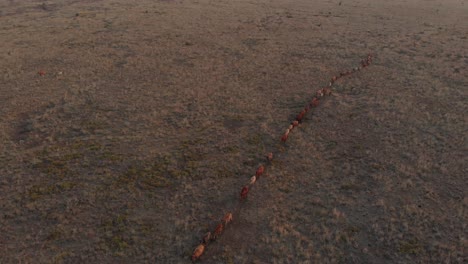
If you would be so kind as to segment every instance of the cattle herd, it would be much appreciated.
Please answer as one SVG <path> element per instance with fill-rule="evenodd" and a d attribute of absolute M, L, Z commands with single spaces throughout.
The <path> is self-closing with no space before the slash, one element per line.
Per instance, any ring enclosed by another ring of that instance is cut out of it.
<path fill-rule="evenodd" d="M 366 59 L 362 60 L 359 66 L 347 71 L 342 72 L 338 75 L 332 77 L 328 85 L 316 91 L 314 96 L 309 102 L 290 124 L 280 139 L 282 142 L 286 142 L 290 134 L 299 124 L 303 122 L 304 116 L 313 108 L 317 107 L 321 98 L 326 95 L 331 95 L 333 85 L 337 80 L 360 70 L 370 65 L 373 58 L 372 54 L 369 54 Z M 192 261 L 196 261 L 199 260 L 209 243 L 216 240 L 223 232 L 228 225 L 233 219 L 233 213 L 228 211 L 216 226 L 213 232 L 207 232 L 193 252 L 191 256 Z M 260 165 L 257 169 L 255 175 L 251 176 L 249 183 L 243 186 L 240 192 L 239 204 L 247 199 L 249 192 L 252 187 L 264 173 L 266 164 L 264 165 Z M 269 164 L 273 159 L 273 152 L 268 153 L 266 158 Z"/>

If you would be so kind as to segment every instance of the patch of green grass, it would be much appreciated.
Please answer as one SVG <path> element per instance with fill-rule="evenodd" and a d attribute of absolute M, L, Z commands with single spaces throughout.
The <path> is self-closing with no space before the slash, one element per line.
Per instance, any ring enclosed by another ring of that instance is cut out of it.
<path fill-rule="evenodd" d="M 80 140 L 76 140 L 67 145 L 49 146 L 44 148 L 39 152 L 35 152 L 36 156 L 31 159 L 32 168 L 46 174 L 51 178 L 58 179 L 70 178 L 84 169 L 96 166 L 108 166 L 109 163 L 114 164 L 120 162 L 124 159 L 123 155 L 112 152 L 109 147 L 98 142 L 92 141 L 88 141 L 84 142 Z"/>
<path fill-rule="evenodd" d="M 250 145 L 256 147 L 258 147 L 262 145 L 263 143 L 263 139 L 264 137 L 259 133 L 252 133 L 246 138 L 245 142 Z"/>
<path fill-rule="evenodd" d="M 125 250 L 128 246 L 128 243 L 120 236 L 114 236 L 110 241 L 110 247 L 117 251 L 121 251 Z"/>
<path fill-rule="evenodd" d="M 421 252 L 422 248 L 422 247 L 418 242 L 417 240 L 407 240 L 409 241 L 404 241 L 400 242 L 399 248 L 399 252 L 401 253 L 410 254 L 417 254 Z"/>
<path fill-rule="evenodd" d="M 103 122 L 95 121 L 86 121 L 88 122 L 84 122 L 80 125 L 85 128 L 93 131 L 98 129 L 102 129 L 106 126 L 105 125 Z"/>
<path fill-rule="evenodd" d="M 114 253 L 118 253 L 123 251 L 129 247 L 129 242 L 124 238 L 124 234 L 128 231 L 128 227 L 129 223 L 127 217 L 127 215 L 123 214 L 117 214 L 112 218 L 102 222 L 100 230 L 101 229 L 105 237 L 104 242 L 102 245 L 104 249 L 113 251 Z"/>
<path fill-rule="evenodd" d="M 77 184 L 69 181 L 62 181 L 64 182 L 60 182 L 55 186 L 57 186 L 59 190 L 64 191 L 70 190 L 74 188 Z"/>
<path fill-rule="evenodd" d="M 47 158 L 41 159 L 39 163 L 38 163 L 33 166 L 34 168 L 39 170 L 42 172 L 51 176 L 56 176 L 62 178 L 69 173 L 69 169 L 68 169 L 66 161 L 62 160 L 61 157 L 49 157 Z"/>
<path fill-rule="evenodd" d="M 84 154 L 82 153 L 68 153 L 63 156 L 63 161 L 69 161 L 83 158 Z"/>
<path fill-rule="evenodd" d="M 164 156 L 159 158 L 152 163 L 151 164 L 135 165 L 129 167 L 126 172 L 119 176 L 116 180 L 116 184 L 121 187 L 126 186 L 137 185 L 144 189 L 151 188 L 169 187 L 172 184 L 171 179 L 174 175 L 170 172 L 168 168 L 170 161 L 167 157 Z"/>
<path fill-rule="evenodd" d="M 33 200 L 36 200 L 44 196 L 56 194 L 65 191 L 73 189 L 77 184 L 72 182 L 66 181 L 65 181 L 55 184 L 43 186 L 37 185 L 33 185 L 30 189 L 29 187 L 28 194 L 29 198 Z"/>
<path fill-rule="evenodd" d="M 345 234 L 340 234 L 339 239 L 341 241 L 347 243 L 348 241 L 348 236 Z"/>
<path fill-rule="evenodd" d="M 52 146 L 45 148 L 41 151 L 36 153 L 36 157 L 33 159 L 39 161 L 33 163 L 33 168 L 38 170 L 50 176 L 55 177 L 63 178 L 71 173 L 69 166 L 72 163 L 76 163 L 80 161 L 86 155 L 83 153 L 78 151 L 81 147 L 81 143 L 74 143 L 65 147 Z"/>
<path fill-rule="evenodd" d="M 330 141 L 326 142 L 326 148 L 329 149 L 336 147 L 338 144 L 338 142 L 336 141 Z"/>
<path fill-rule="evenodd" d="M 33 185 L 28 191 L 28 195 L 30 199 L 35 200 L 36 200 L 44 196 L 54 194 L 58 192 L 58 190 L 56 186 L 54 185 L 45 186 Z"/>
<path fill-rule="evenodd" d="M 341 190 L 343 190 L 358 191 L 360 189 L 359 185 L 356 184 L 351 182 L 347 182 L 349 183 L 343 183 L 340 187 Z"/>
<path fill-rule="evenodd" d="M 239 151 L 239 147 L 237 146 L 227 146 L 222 149 L 221 150 L 222 152 L 227 153 L 238 153 Z"/>
<path fill-rule="evenodd" d="M 69 146 L 70 149 L 75 150 L 81 149 L 84 145 L 85 145 L 83 141 L 77 140 L 75 141 L 70 145 Z"/>
<path fill-rule="evenodd" d="M 376 163 L 371 163 L 370 166 L 371 167 L 377 170 L 381 170 L 385 169 L 383 165 Z"/>
<path fill-rule="evenodd" d="M 359 232 L 360 230 L 360 228 L 355 226 L 348 226 L 345 230 L 349 235 L 353 235 Z"/>
<path fill-rule="evenodd" d="M 105 160 L 114 161 L 122 161 L 123 159 L 122 155 L 118 154 L 116 154 L 108 150 L 107 150 L 103 152 L 100 157 L 101 158 Z"/>
<path fill-rule="evenodd" d="M 347 243 L 351 241 L 349 240 L 352 240 L 352 236 L 353 237 L 360 231 L 359 227 L 353 226 L 347 226 L 340 235 L 339 239 L 343 242 Z"/>
<path fill-rule="evenodd" d="M 180 179 L 189 177 L 192 173 L 190 170 L 182 169 L 172 169 L 174 170 L 170 170 L 169 172 L 171 176 L 172 177 L 176 179 Z"/>
<path fill-rule="evenodd" d="M 120 233 L 125 231 L 127 227 L 128 222 L 127 217 L 125 214 L 118 214 L 112 218 L 109 219 L 102 222 L 101 227 L 102 228 L 104 232 L 109 232 Z"/>
<path fill-rule="evenodd" d="M 59 253 L 52 258 L 51 263 L 63 263 L 64 259 L 65 257 L 66 259 L 66 257 L 71 255 L 69 251 L 65 251 L 60 253 Z"/>
<path fill-rule="evenodd" d="M 144 225 L 140 225 L 140 229 L 141 233 L 148 235 L 154 232 L 154 228 L 155 229 L 153 224 L 142 224 Z"/>
<path fill-rule="evenodd" d="M 102 145 L 98 143 L 92 143 L 88 145 L 87 148 L 92 151 L 97 151 L 102 149 Z"/>
<path fill-rule="evenodd" d="M 46 239 L 51 241 L 56 240 L 63 236 L 63 231 L 60 229 L 58 228 L 56 228 L 50 232 Z"/>
<path fill-rule="evenodd" d="M 198 169 L 205 159 L 206 155 L 203 150 L 205 142 L 205 139 L 194 139 L 192 140 L 186 140 L 181 143 L 178 148 L 175 157 L 176 163 L 172 163 L 171 165 L 177 165 L 175 166 L 170 166 L 168 173 L 173 177 L 171 178 L 177 179 L 190 177 L 191 178 L 196 178 L 199 176 Z"/>
<path fill-rule="evenodd" d="M 230 120 L 241 121 L 245 120 L 245 117 L 239 114 L 230 114 L 228 115 L 223 115 L 223 119 L 226 120 Z"/>
<path fill-rule="evenodd" d="M 234 264 L 234 259 L 232 253 L 229 251 L 225 250 L 222 255 L 223 260 L 224 258 L 224 263 L 229 264 Z"/>
<path fill-rule="evenodd" d="M 171 185 L 170 181 L 162 177 L 156 176 L 152 175 L 154 176 L 144 178 L 142 181 L 142 187 L 145 188 L 149 188 L 153 187 L 156 188 L 167 187 Z"/>
<path fill-rule="evenodd" d="M 216 178 L 226 178 L 231 177 L 234 175 L 238 175 L 242 172 L 240 172 L 235 168 L 229 164 L 223 162 L 221 163 L 215 163 L 210 165 L 210 172 L 211 170 L 215 176 L 216 174 Z"/>
<path fill-rule="evenodd" d="M 205 156 L 201 150 L 199 149 L 204 145 L 204 141 L 200 139 L 194 139 L 196 140 L 184 141 L 182 142 L 178 150 L 178 152 L 180 156 L 185 162 L 192 161 L 199 161 L 203 160 Z"/>
<path fill-rule="evenodd" d="M 354 151 L 361 151 L 365 149 L 366 148 L 362 145 L 353 145 L 352 148 Z"/>

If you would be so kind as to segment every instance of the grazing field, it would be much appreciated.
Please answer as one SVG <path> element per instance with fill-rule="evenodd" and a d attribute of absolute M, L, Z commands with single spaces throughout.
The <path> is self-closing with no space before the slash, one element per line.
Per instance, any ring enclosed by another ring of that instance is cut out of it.
<path fill-rule="evenodd" d="M 217 240 L 209 244 L 199 261 L 203 263 L 467 263 L 468 155 L 468 3 L 463 0 L 238 0 L 158 1 L 92 0 L 37 1 L 33 0 L 0 0 L 0 263 L 190 263 L 191 254 L 205 233 L 214 229 L 222 217 L 239 202 L 240 191 L 262 163 L 268 165 Z M 357 66 L 370 52 L 374 55 L 372 65 L 334 83 L 332 96 L 324 97 L 283 144 L 280 139 L 286 128 L 319 88 L 326 86 L 333 75 Z M 274 159 L 268 164 L 264 155 L 274 150 Z"/>

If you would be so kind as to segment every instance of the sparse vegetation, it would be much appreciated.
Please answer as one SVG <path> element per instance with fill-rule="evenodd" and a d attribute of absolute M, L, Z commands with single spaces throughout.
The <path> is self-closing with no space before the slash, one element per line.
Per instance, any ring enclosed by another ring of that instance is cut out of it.
<path fill-rule="evenodd" d="M 30 199 L 35 200 L 48 195 L 57 194 L 66 191 L 70 190 L 76 186 L 76 183 L 68 182 L 69 181 L 65 181 L 61 182 L 56 183 L 58 184 L 42 185 L 44 186 L 38 185 L 34 185 L 28 189 L 28 195 Z"/>
<path fill-rule="evenodd" d="M 163 157 L 150 165 L 143 165 L 138 167 L 134 166 L 130 166 L 125 173 L 118 177 L 115 183 L 120 186 L 125 186 L 129 185 L 138 186 L 142 188 L 150 188 L 167 187 L 171 185 L 171 178 L 169 178 L 175 174 L 170 174 L 168 168 L 169 162 L 167 158 Z"/>
<path fill-rule="evenodd" d="M 0 1 L 0 263 L 189 263 L 193 250 L 207 231 L 213 231 L 227 212 L 233 212 L 233 219 L 219 238 L 206 248 L 198 263 L 464 263 L 467 239 L 460 233 L 466 222 L 466 166 L 463 158 L 466 135 L 466 29 L 461 21 L 467 21 L 468 7 L 459 0 L 403 1 L 364 0 L 336 1 L 132 1 L 43 1 Z M 286 128 L 299 111 L 333 77 L 370 52 L 375 54 L 373 66 L 336 80 L 332 93 L 293 125 L 286 142 L 280 142 Z M 269 165 L 249 191 L 248 198 L 238 205 L 242 190 L 261 163 Z M 275 152 L 271 163 L 264 158 L 268 152 Z"/>
<path fill-rule="evenodd" d="M 105 238 L 105 242 L 103 245 L 103 249 L 113 252 L 115 254 L 120 254 L 129 247 L 128 239 L 124 237 L 128 237 L 129 227 L 129 223 L 126 215 L 119 214 L 114 216 L 114 218 L 104 221 L 101 225 L 101 230 Z"/>
<path fill-rule="evenodd" d="M 416 254 L 420 253 L 422 248 L 418 241 L 414 240 L 409 240 L 407 241 L 401 241 L 399 246 L 399 250 L 401 253 L 410 254 Z"/>

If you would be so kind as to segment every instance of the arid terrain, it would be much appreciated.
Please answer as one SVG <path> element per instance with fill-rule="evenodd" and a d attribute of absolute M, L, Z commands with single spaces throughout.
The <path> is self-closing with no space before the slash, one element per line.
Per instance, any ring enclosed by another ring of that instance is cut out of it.
<path fill-rule="evenodd" d="M 0 0 L 0 263 L 191 263 L 190 256 L 204 234 L 215 227 L 224 214 L 238 203 L 240 189 L 265 161 L 265 154 L 271 151 L 276 155 L 220 237 L 208 246 L 199 263 L 467 263 L 468 183 L 468 3 L 464 0 L 215 0 L 102 0 L 58 0 L 54 1 Z M 332 96 L 324 97 L 284 144 L 279 140 L 285 129 L 320 87 L 326 86 L 333 75 L 353 68 L 371 52 L 374 56 L 372 65 L 334 83 Z"/>

